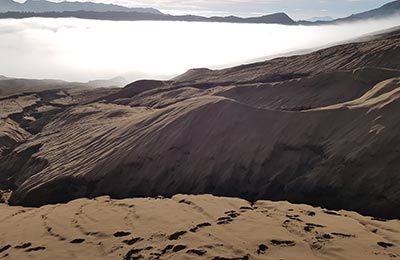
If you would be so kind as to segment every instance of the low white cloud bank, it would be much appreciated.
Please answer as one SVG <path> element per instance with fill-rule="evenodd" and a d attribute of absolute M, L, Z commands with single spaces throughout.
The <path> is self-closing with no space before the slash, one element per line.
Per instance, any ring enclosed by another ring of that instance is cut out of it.
<path fill-rule="evenodd" d="M 171 22 L 121 22 L 84 20 L 71 18 L 61 19 L 34 18 L 18 20 L 14 19 L 0 20 L 0 75 L 29 78 L 55 78 L 73 81 L 85 81 L 102 78 L 108 78 L 123 75 L 132 80 L 145 77 L 160 78 L 167 78 L 182 73 L 191 68 L 205 67 L 218 68 L 236 65 L 262 57 L 272 56 L 304 49 L 313 49 L 356 38 L 370 33 L 400 25 L 400 15 L 387 19 L 366 21 L 341 25 L 321 26 L 285 26 L 281 25 Z"/>

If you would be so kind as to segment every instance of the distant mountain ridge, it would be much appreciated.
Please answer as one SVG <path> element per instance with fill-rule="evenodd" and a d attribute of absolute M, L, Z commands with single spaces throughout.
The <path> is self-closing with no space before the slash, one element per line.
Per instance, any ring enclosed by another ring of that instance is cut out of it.
<path fill-rule="evenodd" d="M 101 4 L 89 2 L 67 2 L 55 3 L 44 0 L 28 0 L 22 4 L 9 0 L 3 0 L 0 3 L 0 19 L 13 18 L 19 19 L 35 17 L 56 18 L 71 17 L 85 19 L 121 21 L 176 21 L 199 22 L 214 22 L 237 23 L 270 24 L 297 25 L 314 25 L 335 24 L 347 22 L 359 21 L 367 19 L 377 19 L 395 15 L 400 15 L 400 0 L 397 0 L 372 10 L 333 20 L 331 17 L 316 17 L 305 20 L 295 21 L 285 13 L 277 13 L 256 17 L 252 17 L 244 18 L 236 16 L 231 16 L 219 17 L 221 16 L 206 17 L 194 15 L 179 15 L 177 16 L 165 14 L 153 8 L 130 8 L 122 6 L 110 4 Z"/>
<path fill-rule="evenodd" d="M 28 0 L 23 3 L 19 3 L 12 0 L 0 0 L 0 12 L 31 12 L 35 13 L 50 12 L 67 12 L 82 11 L 105 12 L 135 12 L 155 14 L 162 14 L 161 12 L 153 8 L 131 8 L 123 6 L 113 4 L 109 4 L 88 2 L 73 2 L 65 1 L 57 3 L 44 0 Z"/>
<path fill-rule="evenodd" d="M 30 12 L 16 12 L 0 13 L 0 19 L 5 18 L 29 18 L 33 17 L 54 18 L 66 18 L 71 17 L 85 19 L 101 20 L 120 21 L 175 21 L 198 22 L 214 22 L 237 23 L 269 24 L 296 25 L 296 22 L 284 13 L 279 13 L 261 16 L 262 17 L 257 17 L 243 18 L 235 16 L 219 17 L 205 17 L 193 15 L 185 15 L 175 16 L 171 15 L 136 12 L 122 12 L 110 11 L 106 12 L 86 11 L 66 11 L 64 12 L 44 12 L 40 13 Z"/>
<path fill-rule="evenodd" d="M 338 19 L 335 21 L 340 21 L 345 20 L 349 21 L 350 20 L 357 20 L 373 18 L 386 17 L 384 16 L 396 15 L 396 14 L 400 15 L 400 0 L 396 0 L 396 1 L 391 2 L 382 6 L 379 8 L 364 12 L 358 14 L 354 14 L 346 18 Z"/>
<path fill-rule="evenodd" d="M 0 100 L 4 99 L 6 96 L 10 96 L 14 95 L 18 93 L 28 93 L 40 91 L 44 91 L 62 89 L 82 89 L 105 88 L 116 88 L 125 86 L 129 82 L 122 77 L 117 77 L 109 79 L 102 79 L 94 80 L 86 82 L 70 82 L 61 80 L 53 79 L 40 79 L 18 78 L 13 78 L 0 75 Z"/>
<path fill-rule="evenodd" d="M 400 17 L 400 0 L 396 0 L 396 1 L 391 2 L 384 5 L 378 8 L 374 9 L 364 12 L 356 14 L 351 15 L 347 17 L 341 18 L 336 19 L 331 21 L 325 21 L 321 20 L 317 21 L 309 21 L 311 20 L 303 21 L 298 21 L 298 24 L 306 25 L 325 24 L 335 24 L 339 23 L 359 21 L 369 19 L 378 19 L 390 16 L 399 15 Z"/>
<path fill-rule="evenodd" d="M 319 16 L 317 17 L 313 17 L 306 20 L 310 22 L 325 21 L 331 21 L 335 19 L 329 16 L 323 16 L 319 17 Z"/>

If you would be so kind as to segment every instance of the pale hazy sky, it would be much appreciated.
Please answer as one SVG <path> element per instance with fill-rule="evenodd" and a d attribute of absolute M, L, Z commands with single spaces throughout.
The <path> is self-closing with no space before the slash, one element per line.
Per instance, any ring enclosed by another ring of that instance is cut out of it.
<path fill-rule="evenodd" d="M 295 19 L 305 19 L 316 16 L 330 16 L 335 18 L 342 17 L 352 14 L 376 8 L 384 4 L 391 2 L 393 0 L 89 0 L 95 2 L 112 3 L 135 7 L 153 7 L 170 14 L 195 14 L 208 16 L 213 15 L 227 15 L 254 16 L 278 12 L 285 12 Z M 51 0 L 55 2 L 59 2 L 63 0 Z M 15 0 L 21 2 L 25 0 Z M 82 2 L 87 0 L 78 0 Z"/>

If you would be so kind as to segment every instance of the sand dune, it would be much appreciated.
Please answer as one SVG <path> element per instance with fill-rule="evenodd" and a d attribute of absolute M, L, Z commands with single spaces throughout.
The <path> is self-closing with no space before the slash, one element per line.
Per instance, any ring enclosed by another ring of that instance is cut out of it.
<path fill-rule="evenodd" d="M 305 205 L 298 205 L 282 202 L 258 201 L 252 204 L 244 200 L 209 196 L 210 195 L 195 196 L 177 195 L 170 199 L 153 199 L 149 198 L 137 199 L 112 200 L 108 197 L 100 197 L 93 200 L 81 199 L 62 205 L 53 205 L 36 208 L 11 207 L 0 204 L 1 215 L 0 228 L 0 257 L 7 259 L 110 259 L 211 259 L 215 260 L 254 259 L 352 259 L 395 259 L 400 256 L 400 228 L 399 221 L 387 221 L 362 216 L 353 212 L 341 211 L 337 212 Z"/>

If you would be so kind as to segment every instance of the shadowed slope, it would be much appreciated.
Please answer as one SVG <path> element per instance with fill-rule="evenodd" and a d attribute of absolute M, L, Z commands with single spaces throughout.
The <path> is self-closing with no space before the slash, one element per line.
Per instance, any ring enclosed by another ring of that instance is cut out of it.
<path fill-rule="evenodd" d="M 277 58 L 272 60 L 256 63 L 220 70 L 193 70 L 176 78 L 177 83 L 185 84 L 198 85 L 225 84 L 233 83 L 235 84 L 277 82 L 300 78 L 307 76 L 324 73 L 344 71 L 350 71 L 362 68 L 380 68 L 396 70 L 400 70 L 400 65 L 398 61 L 400 58 L 400 31 L 397 30 L 388 34 L 381 35 L 377 38 L 370 41 L 360 42 L 336 46 L 304 55 Z"/>
<path fill-rule="evenodd" d="M 34 206 L 62 202 L 81 197 L 93 197 L 105 194 L 118 198 L 137 196 L 173 195 L 177 193 L 207 193 L 245 198 L 252 201 L 260 199 L 287 200 L 325 206 L 334 209 L 349 209 L 372 215 L 386 217 L 400 217 L 399 177 L 395 170 L 399 168 L 399 124 L 400 102 L 398 93 L 399 85 L 399 34 L 392 34 L 367 42 L 348 44 L 305 55 L 285 58 L 218 71 L 196 70 L 168 82 L 152 81 L 140 81 L 129 85 L 120 91 L 91 102 L 76 104 L 59 114 L 45 126 L 41 132 L 17 147 L 0 161 L 0 178 L 16 187 L 10 199 L 10 204 Z"/>

